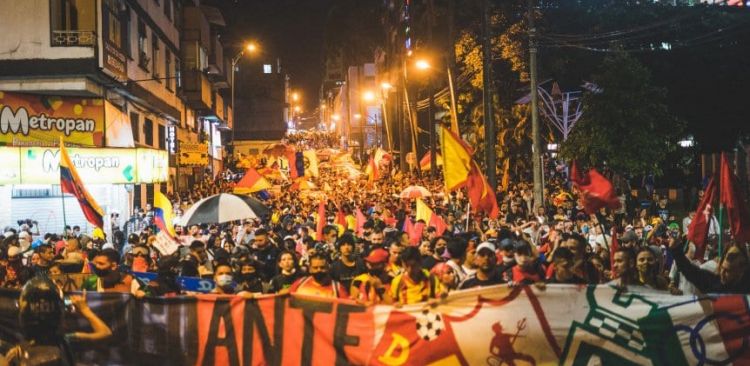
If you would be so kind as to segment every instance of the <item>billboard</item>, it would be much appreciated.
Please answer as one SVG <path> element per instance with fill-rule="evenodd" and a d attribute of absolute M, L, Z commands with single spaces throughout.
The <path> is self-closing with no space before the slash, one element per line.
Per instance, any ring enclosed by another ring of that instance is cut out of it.
<path fill-rule="evenodd" d="M 182 166 L 207 166 L 209 161 L 208 158 L 208 147 L 207 143 L 196 143 L 180 142 L 179 151 L 179 164 Z"/>
<path fill-rule="evenodd" d="M 9 146 L 58 146 L 60 136 L 64 136 L 66 142 L 80 146 L 103 146 L 104 138 L 104 103 L 102 99 L 40 95 L 9 92 L 0 92 L 0 145 Z"/>
<path fill-rule="evenodd" d="M 166 151 L 142 148 L 134 149 L 100 148 L 67 148 L 68 152 L 84 184 L 126 184 L 166 182 L 168 178 L 168 155 Z M 0 169 L 0 185 L 11 184 L 59 184 L 60 180 L 59 166 L 60 162 L 60 148 L 32 147 L 21 148 L 15 147 L 0 147 L 0 159 L 5 162 Z"/>

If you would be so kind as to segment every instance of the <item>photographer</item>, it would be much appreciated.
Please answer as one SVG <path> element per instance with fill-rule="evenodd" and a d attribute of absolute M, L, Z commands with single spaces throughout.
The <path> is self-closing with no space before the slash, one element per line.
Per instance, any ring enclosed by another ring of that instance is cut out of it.
<path fill-rule="evenodd" d="M 56 286 L 45 276 L 36 276 L 24 286 L 19 299 L 19 321 L 24 340 L 13 348 L 5 355 L 8 365 L 75 365 L 74 356 L 70 346 L 70 342 L 94 342 L 103 340 L 111 336 L 111 330 L 87 305 L 85 292 L 80 296 L 70 296 L 74 311 L 87 319 L 93 331 L 85 332 L 62 333 L 62 325 L 65 314 L 65 306 Z"/>

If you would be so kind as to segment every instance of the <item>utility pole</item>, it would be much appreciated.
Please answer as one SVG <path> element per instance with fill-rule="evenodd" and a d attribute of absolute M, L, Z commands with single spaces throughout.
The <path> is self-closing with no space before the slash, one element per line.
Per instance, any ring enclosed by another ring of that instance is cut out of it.
<path fill-rule="evenodd" d="M 485 133 L 485 151 L 486 173 L 488 181 L 493 190 L 493 194 L 497 187 L 496 170 L 496 131 L 493 119 L 492 100 L 491 49 L 489 19 L 489 0 L 480 0 L 482 1 L 483 55 L 483 118 Z"/>
<path fill-rule="evenodd" d="M 541 161 L 541 141 L 538 111 L 538 89 L 536 32 L 534 18 L 534 0 L 528 0 L 528 9 L 529 37 L 530 41 L 529 46 L 530 59 L 529 63 L 530 71 L 531 112 L 532 122 L 532 134 L 533 144 L 532 148 L 533 188 L 534 209 L 543 206 L 542 170 Z"/>
<path fill-rule="evenodd" d="M 435 92 L 431 73 L 428 77 L 428 88 L 429 98 L 428 113 L 430 153 L 430 177 L 435 180 L 437 176 L 437 171 L 436 146 L 437 142 L 434 112 L 433 106 L 434 104 L 434 94 Z M 428 38 L 429 46 L 434 52 L 435 48 L 435 44 L 433 41 L 433 29 L 435 21 L 434 4 L 434 0 L 429 0 L 428 3 L 429 20 L 428 33 Z"/>

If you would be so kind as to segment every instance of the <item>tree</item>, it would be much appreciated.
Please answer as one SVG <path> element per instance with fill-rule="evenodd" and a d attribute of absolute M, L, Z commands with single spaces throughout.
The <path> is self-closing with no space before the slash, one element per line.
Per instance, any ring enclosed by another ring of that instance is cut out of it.
<path fill-rule="evenodd" d="M 562 156 L 568 159 L 576 159 L 585 165 L 594 166 L 606 165 L 618 172 L 636 174 L 661 173 L 661 164 L 669 153 L 676 149 L 678 140 L 684 129 L 683 123 L 670 114 L 666 105 L 666 90 L 652 85 L 650 71 L 626 52 L 616 52 L 606 57 L 593 77 L 593 81 L 602 89 L 598 92 L 589 92 L 584 95 L 584 113 L 569 138 L 562 146 Z"/>

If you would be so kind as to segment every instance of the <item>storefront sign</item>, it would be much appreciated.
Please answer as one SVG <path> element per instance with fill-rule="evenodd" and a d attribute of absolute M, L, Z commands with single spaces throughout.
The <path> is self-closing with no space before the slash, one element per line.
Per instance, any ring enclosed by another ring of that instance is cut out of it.
<path fill-rule="evenodd" d="M 21 179 L 20 168 L 20 153 L 18 148 L 0 148 L 0 166 L 0 185 L 15 184 L 20 184 Z"/>
<path fill-rule="evenodd" d="M 169 178 L 169 157 L 167 151 L 142 148 L 136 149 L 137 161 L 137 177 L 139 183 L 148 183 L 167 182 Z"/>
<path fill-rule="evenodd" d="M 179 164 L 183 166 L 204 166 L 208 165 L 208 145 L 205 143 L 188 143 L 184 142 L 180 143 L 179 156 Z"/>
<path fill-rule="evenodd" d="M 92 148 L 69 148 L 68 152 L 84 184 L 124 184 L 168 182 L 168 156 L 166 151 L 140 148 L 136 149 Z M 4 163 L 0 169 L 0 184 L 60 184 L 59 165 L 60 159 L 59 148 L 30 147 L 26 148 L 8 147 L 0 147 L 0 158 Z"/>
<path fill-rule="evenodd" d="M 166 142 L 167 150 L 170 155 L 174 155 L 177 151 L 177 146 L 178 142 L 176 126 L 172 125 L 167 125 L 167 131 Z"/>
<path fill-rule="evenodd" d="M 103 146 L 104 138 L 104 108 L 102 99 L 92 99 L 76 97 L 67 97 L 40 95 L 6 92 L 0 92 L 0 145 L 13 146 L 54 146 L 59 144 L 59 137 L 64 136 L 67 143 L 83 146 Z"/>

